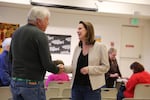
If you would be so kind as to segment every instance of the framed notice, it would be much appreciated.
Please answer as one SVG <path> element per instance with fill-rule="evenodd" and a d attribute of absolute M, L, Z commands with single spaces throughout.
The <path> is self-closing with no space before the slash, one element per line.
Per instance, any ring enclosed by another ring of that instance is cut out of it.
<path fill-rule="evenodd" d="M 71 35 L 59 35 L 47 34 L 49 45 L 50 52 L 54 54 L 70 54 L 71 42 Z"/>

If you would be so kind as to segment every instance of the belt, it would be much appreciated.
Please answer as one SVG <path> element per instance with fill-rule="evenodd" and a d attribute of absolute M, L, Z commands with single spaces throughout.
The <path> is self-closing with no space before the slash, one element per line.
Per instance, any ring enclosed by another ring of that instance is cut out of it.
<path fill-rule="evenodd" d="M 15 81 L 27 82 L 28 84 L 35 85 L 40 83 L 41 82 L 43 81 L 39 81 L 26 79 L 14 77 L 11 79 Z"/>

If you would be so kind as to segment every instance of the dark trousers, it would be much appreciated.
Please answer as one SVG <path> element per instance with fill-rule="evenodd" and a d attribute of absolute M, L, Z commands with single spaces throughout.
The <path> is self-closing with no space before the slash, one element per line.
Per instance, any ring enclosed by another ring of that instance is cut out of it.
<path fill-rule="evenodd" d="M 72 100 L 101 100 L 100 91 L 100 89 L 94 90 L 92 90 L 90 86 L 79 86 L 75 85 L 77 86 L 73 86 L 72 91 Z"/>
<path fill-rule="evenodd" d="M 122 100 L 124 97 L 123 93 L 125 90 L 125 86 L 123 85 L 121 85 L 118 91 L 117 96 L 117 100 Z"/>
<path fill-rule="evenodd" d="M 106 87 L 109 88 L 114 88 L 114 86 L 116 82 L 116 78 L 108 78 L 106 81 Z"/>

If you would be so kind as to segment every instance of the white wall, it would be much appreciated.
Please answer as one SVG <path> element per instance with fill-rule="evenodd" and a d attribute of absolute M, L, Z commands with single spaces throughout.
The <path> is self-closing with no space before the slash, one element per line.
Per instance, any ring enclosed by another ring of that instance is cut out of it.
<path fill-rule="evenodd" d="M 128 76 L 132 73 L 129 72 L 129 67 L 122 63 L 120 63 L 120 53 L 121 29 L 121 25 L 125 25 L 129 24 L 129 19 L 124 17 L 113 17 L 98 15 L 79 14 L 75 13 L 76 14 L 63 12 L 52 11 L 52 16 L 50 20 L 50 24 L 48 27 L 46 31 L 46 33 L 51 34 L 65 34 L 70 35 L 72 36 L 71 45 L 71 54 L 69 55 L 64 55 L 52 54 L 52 58 L 55 59 L 60 59 L 64 60 L 65 64 L 71 64 L 72 57 L 74 50 L 75 46 L 77 45 L 78 41 L 77 33 L 76 32 L 78 23 L 80 20 L 89 21 L 93 24 L 95 28 L 95 32 L 97 35 L 101 35 L 102 39 L 102 43 L 106 45 L 109 49 L 110 45 L 111 40 L 112 41 L 115 43 L 115 47 L 118 51 L 118 55 L 117 57 L 120 67 L 121 71 L 123 74 L 123 76 Z M 0 14 L 1 12 L 0 18 L 0 22 L 16 23 L 21 25 L 26 24 L 26 17 L 29 9 L 22 8 L 4 7 L 0 7 Z M 150 60 L 149 62 L 150 56 L 150 52 L 149 54 L 150 48 L 150 44 L 149 46 L 150 40 L 150 21 L 146 20 L 140 20 L 140 26 L 144 27 L 143 36 L 143 46 L 142 61 L 146 68 L 147 69 L 150 71 L 149 64 L 150 66 Z"/>
<path fill-rule="evenodd" d="M 144 61 L 142 61 L 144 64 L 146 68 L 146 69 L 150 71 L 150 21 L 146 22 L 145 20 L 145 25 L 144 29 L 145 27 L 143 34 L 144 32 L 143 45 L 143 56 L 142 54 L 143 59 L 142 60 Z"/>

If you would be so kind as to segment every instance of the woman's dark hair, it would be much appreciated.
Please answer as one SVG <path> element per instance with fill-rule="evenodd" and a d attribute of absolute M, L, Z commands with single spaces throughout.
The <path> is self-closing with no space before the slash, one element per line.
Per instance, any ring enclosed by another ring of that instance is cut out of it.
<path fill-rule="evenodd" d="M 95 36 L 94 29 L 93 25 L 89 22 L 80 21 L 79 24 L 82 24 L 87 31 L 86 38 L 85 36 L 86 40 L 85 39 L 86 43 L 86 44 L 91 45 L 92 43 L 92 46 L 95 42 Z M 79 45 L 80 46 L 82 47 L 82 42 L 80 40 Z"/>
<path fill-rule="evenodd" d="M 142 64 L 138 63 L 139 62 L 135 62 L 130 65 L 130 69 L 134 70 L 133 71 L 133 73 L 136 73 L 141 72 L 145 70 Z"/>

